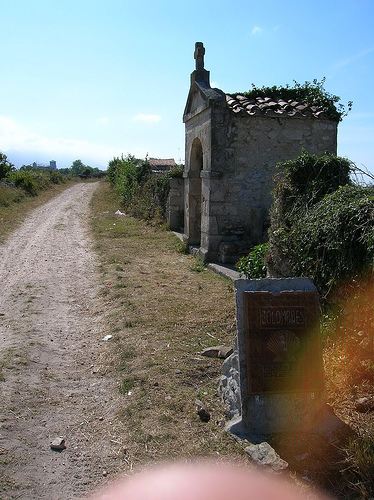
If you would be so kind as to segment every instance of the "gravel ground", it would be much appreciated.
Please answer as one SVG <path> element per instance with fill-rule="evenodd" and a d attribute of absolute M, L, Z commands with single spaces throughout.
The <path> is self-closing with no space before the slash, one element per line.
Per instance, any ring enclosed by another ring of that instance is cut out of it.
<path fill-rule="evenodd" d="M 51 500 L 80 498 L 118 473 L 124 463 L 124 447 L 121 441 L 121 424 L 113 418 L 118 406 L 118 392 L 113 379 L 105 375 L 100 363 L 106 344 L 102 339 L 107 334 L 102 319 L 103 313 L 98 295 L 99 281 L 96 258 L 87 230 L 89 201 L 98 183 L 80 183 L 70 188 L 33 212 L 0 248 L 0 379 L 0 499 L 47 499 Z M 49 445 L 53 439 L 61 436 L 65 439 L 66 449 L 54 452 Z"/>

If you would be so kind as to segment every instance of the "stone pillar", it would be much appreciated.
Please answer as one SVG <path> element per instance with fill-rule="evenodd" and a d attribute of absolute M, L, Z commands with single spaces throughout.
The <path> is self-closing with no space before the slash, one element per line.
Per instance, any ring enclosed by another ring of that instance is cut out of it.
<path fill-rule="evenodd" d="M 240 280 L 235 281 L 238 338 L 237 339 L 240 379 L 241 418 L 229 428 L 232 433 L 259 437 L 278 432 L 312 432 L 317 424 L 318 418 L 326 402 L 321 346 L 319 332 L 318 303 L 317 292 L 311 280 L 304 278 L 284 279 Z"/>
<path fill-rule="evenodd" d="M 167 204 L 167 220 L 170 230 L 179 231 L 183 228 L 184 220 L 183 222 L 184 212 L 184 183 L 183 179 L 179 178 L 170 178 L 170 187 Z"/>

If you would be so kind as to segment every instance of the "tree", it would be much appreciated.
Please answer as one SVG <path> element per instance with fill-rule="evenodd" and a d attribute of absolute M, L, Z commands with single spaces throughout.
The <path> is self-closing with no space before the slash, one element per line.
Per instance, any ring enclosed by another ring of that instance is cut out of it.
<path fill-rule="evenodd" d="M 81 174 L 87 166 L 79 159 L 78 159 L 74 161 L 71 166 L 71 172 L 73 176 L 77 176 Z"/>
<path fill-rule="evenodd" d="M 33 170 L 33 166 L 32 164 L 28 164 L 28 165 L 23 164 L 20 168 L 20 170 L 27 171 Z"/>
<path fill-rule="evenodd" d="M 13 170 L 14 170 L 14 165 L 8 161 L 7 156 L 3 153 L 0 152 L 0 180 L 4 178 Z"/>
<path fill-rule="evenodd" d="M 86 167 L 82 170 L 81 175 L 86 176 L 84 177 L 88 177 L 91 176 L 93 171 L 92 167 L 88 166 L 84 166 Z"/>

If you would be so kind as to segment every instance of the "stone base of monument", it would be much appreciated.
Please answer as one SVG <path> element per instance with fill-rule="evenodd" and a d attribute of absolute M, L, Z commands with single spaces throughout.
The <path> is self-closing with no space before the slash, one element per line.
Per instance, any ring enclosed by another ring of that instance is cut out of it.
<path fill-rule="evenodd" d="M 246 404 L 245 413 L 231 420 L 229 426 L 228 430 L 232 433 L 245 438 L 252 442 L 259 442 L 268 436 L 277 433 L 313 433 L 318 432 L 319 428 L 323 423 L 324 428 L 328 428 L 332 423 L 331 415 L 328 411 L 323 409 L 326 405 L 324 395 L 314 395 L 314 399 L 308 402 L 305 395 L 298 397 L 292 394 L 281 394 L 283 395 L 260 396 L 247 399 Z"/>
<path fill-rule="evenodd" d="M 261 432 L 258 432 L 251 426 L 246 425 L 241 416 L 234 417 L 227 423 L 225 429 L 235 437 L 256 444 L 266 441 L 275 442 L 282 440 L 281 436 L 287 436 L 291 439 L 299 441 L 301 435 L 305 439 L 310 440 L 322 438 L 326 444 L 336 447 L 343 445 L 347 438 L 353 436 L 354 433 L 351 428 L 335 415 L 331 411 L 330 405 L 325 405 L 321 410 L 318 416 L 304 428 L 292 429 L 292 421 L 288 428 L 280 429 L 275 432 L 271 432 L 263 427 L 260 428 Z"/>
<path fill-rule="evenodd" d="M 319 308 L 317 291 L 311 280 L 304 278 L 268 279 L 250 280 L 240 279 L 235 281 L 236 301 L 237 336 L 235 350 L 232 356 L 225 361 L 220 384 L 221 391 L 231 417 L 237 418 L 229 424 L 228 429 L 235 435 L 246 438 L 253 442 L 260 442 L 267 436 L 278 433 L 296 433 L 311 434 L 323 432 L 327 435 L 340 427 L 339 420 L 327 409 L 319 325 Z"/>
<path fill-rule="evenodd" d="M 319 417 L 314 421 L 314 425 L 306 431 L 282 432 L 271 434 L 254 434 L 245 427 L 241 417 L 237 417 L 228 423 L 226 430 L 233 435 L 255 465 L 278 472 L 286 468 L 297 474 L 306 481 L 313 481 L 318 477 L 329 477 L 334 478 L 339 473 L 341 465 L 345 458 L 343 450 L 346 446 L 348 441 L 354 434 L 352 429 L 333 414 L 327 404 L 320 413 Z"/>

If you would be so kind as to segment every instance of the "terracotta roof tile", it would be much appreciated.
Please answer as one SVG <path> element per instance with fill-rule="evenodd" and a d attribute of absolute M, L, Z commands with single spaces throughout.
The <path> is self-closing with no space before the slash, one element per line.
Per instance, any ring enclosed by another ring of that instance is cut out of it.
<path fill-rule="evenodd" d="M 173 158 L 169 159 L 149 158 L 149 163 L 150 165 L 155 167 L 162 166 L 174 167 L 176 164 L 174 159 Z"/>
<path fill-rule="evenodd" d="M 327 116 L 321 107 L 293 100 L 286 101 L 282 99 L 275 99 L 268 97 L 263 98 L 263 97 L 250 98 L 240 94 L 226 94 L 226 101 L 227 105 L 235 114 L 240 114 L 274 116 L 278 117 L 282 116 L 313 117 L 320 119 L 327 119 Z"/>

